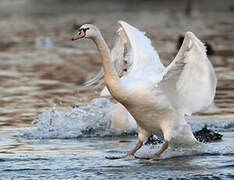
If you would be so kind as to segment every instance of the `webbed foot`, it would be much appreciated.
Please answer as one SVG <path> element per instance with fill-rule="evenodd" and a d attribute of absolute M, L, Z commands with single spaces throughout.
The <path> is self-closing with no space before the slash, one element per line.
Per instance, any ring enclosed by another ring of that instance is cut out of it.
<path fill-rule="evenodd" d="M 125 155 L 123 156 L 107 156 L 104 158 L 111 160 L 123 159 L 129 157 L 129 155 Z"/>
<path fill-rule="evenodd" d="M 137 156 L 135 155 L 134 157 L 137 159 L 145 160 L 149 160 L 153 159 L 160 156 L 155 155 L 143 157 Z"/>

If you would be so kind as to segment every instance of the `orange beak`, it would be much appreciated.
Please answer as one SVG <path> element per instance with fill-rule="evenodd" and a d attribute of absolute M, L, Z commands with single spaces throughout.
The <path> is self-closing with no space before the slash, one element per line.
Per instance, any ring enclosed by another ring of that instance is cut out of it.
<path fill-rule="evenodd" d="M 72 41 L 77 40 L 81 38 L 85 37 L 85 33 L 84 29 L 79 29 L 79 31 L 72 37 Z"/>

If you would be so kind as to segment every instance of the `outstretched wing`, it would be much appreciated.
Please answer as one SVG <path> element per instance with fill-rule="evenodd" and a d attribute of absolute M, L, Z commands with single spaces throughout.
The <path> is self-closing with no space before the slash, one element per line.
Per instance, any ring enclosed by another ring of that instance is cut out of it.
<path fill-rule="evenodd" d="M 127 23 L 123 21 L 119 21 L 120 27 L 117 32 L 117 36 L 113 47 L 111 53 L 111 58 L 115 68 L 120 77 L 123 75 L 123 71 L 124 61 L 128 62 L 127 63 L 129 68 L 125 75 L 129 75 L 129 74 L 133 75 L 140 70 L 145 72 L 149 68 L 156 73 L 160 73 L 165 69 L 159 58 L 158 54 L 152 46 L 150 39 L 147 38 L 144 33 Z M 85 83 L 84 84 L 85 86 L 89 86 L 93 84 L 103 77 L 104 73 L 102 68 L 97 75 L 93 78 Z"/>
<path fill-rule="evenodd" d="M 186 32 L 185 38 L 181 47 L 177 55 L 170 65 L 166 68 L 162 74 L 162 78 L 158 85 L 167 96 L 170 101 L 175 108 L 184 114 L 190 115 L 192 113 L 197 112 L 205 108 L 211 104 L 214 98 L 215 94 L 217 81 L 213 67 L 207 57 L 206 52 L 206 48 L 198 38 L 191 32 Z"/>
<path fill-rule="evenodd" d="M 146 72 L 147 70 L 151 70 L 155 73 L 161 73 L 164 69 L 164 67 L 159 58 L 158 54 L 151 44 L 151 40 L 145 36 L 145 33 L 138 30 L 138 29 L 123 21 L 119 21 L 119 23 L 123 29 L 125 36 L 125 40 L 126 38 L 129 45 L 128 50 L 128 51 L 130 55 L 129 60 L 131 64 L 131 66 L 129 70 L 129 74 L 134 74 L 140 71 Z"/>

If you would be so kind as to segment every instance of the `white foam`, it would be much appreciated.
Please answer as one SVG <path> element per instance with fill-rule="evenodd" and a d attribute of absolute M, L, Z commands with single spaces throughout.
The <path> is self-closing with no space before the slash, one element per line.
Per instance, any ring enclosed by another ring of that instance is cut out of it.
<path fill-rule="evenodd" d="M 21 137 L 28 138 L 72 138 L 90 136 L 101 136 L 110 135 L 114 133 L 110 128 L 110 121 L 111 117 L 110 113 L 112 109 L 114 104 L 110 102 L 110 100 L 106 98 L 95 98 L 87 106 L 74 107 L 65 112 L 57 110 L 56 105 L 51 109 L 41 113 L 35 122 L 34 120 L 35 126 L 22 131 L 20 134 Z"/>
<path fill-rule="evenodd" d="M 32 138 L 41 139 L 45 138 L 49 139 L 58 138 L 72 138 L 83 137 L 114 136 L 123 134 L 128 135 L 133 132 L 131 130 L 122 132 L 120 131 L 116 132 L 110 128 L 111 124 L 111 112 L 113 111 L 114 105 L 108 98 L 95 98 L 87 105 L 76 107 L 70 107 L 65 111 L 58 110 L 56 106 L 46 111 L 41 113 L 38 118 L 33 123 L 32 127 L 25 129 L 21 131 L 19 136 L 25 138 Z M 194 116 L 189 123 L 194 131 L 201 130 L 207 123 L 208 128 L 217 132 L 229 132 L 234 130 L 234 121 L 232 120 L 233 116 L 229 117 L 231 118 L 221 116 L 222 118 L 216 115 L 211 117 L 203 116 Z"/>
<path fill-rule="evenodd" d="M 168 159 L 178 157 L 193 156 L 197 156 L 201 155 L 202 156 L 205 154 L 213 156 L 229 154 L 233 154 L 233 152 L 234 144 L 232 144 L 226 145 L 221 142 L 214 142 L 216 143 L 211 143 L 196 145 L 198 146 L 188 147 L 180 147 L 174 148 L 170 146 L 169 147 L 160 157 L 156 158 L 157 159 Z M 137 151 L 136 155 L 140 157 L 146 157 L 152 155 L 159 150 L 162 145 L 163 144 L 159 144 L 155 145 L 152 145 L 144 146 L 139 150 Z"/>

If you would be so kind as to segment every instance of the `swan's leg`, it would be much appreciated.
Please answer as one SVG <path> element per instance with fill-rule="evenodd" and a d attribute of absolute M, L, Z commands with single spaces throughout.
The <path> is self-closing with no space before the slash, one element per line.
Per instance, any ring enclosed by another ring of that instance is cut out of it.
<path fill-rule="evenodd" d="M 143 143 L 144 142 L 139 140 L 136 146 L 130 151 L 125 155 L 123 156 L 106 156 L 106 159 L 112 159 L 110 160 L 119 159 L 126 158 L 126 157 L 134 155 L 137 150 L 140 149 L 143 144 Z"/>
<path fill-rule="evenodd" d="M 138 125 L 138 142 L 136 146 L 130 151 L 125 155 L 124 156 L 120 156 L 114 157 L 116 156 L 110 156 L 106 157 L 106 159 L 110 159 L 112 160 L 125 158 L 129 156 L 133 156 L 136 152 L 138 150 L 142 147 L 144 140 L 146 140 L 149 136 L 151 134 L 140 127 Z"/>
<path fill-rule="evenodd" d="M 163 134 L 164 140 L 164 142 L 160 149 L 158 151 L 152 155 L 145 157 L 138 157 L 134 156 L 137 158 L 142 159 L 153 159 L 160 156 L 168 147 L 169 142 L 171 138 L 171 130 L 170 125 L 169 127 L 166 123 L 166 126 L 162 126 L 163 128 L 161 130 Z"/>
<path fill-rule="evenodd" d="M 142 159 L 153 159 L 160 156 L 168 147 L 168 142 L 166 139 L 164 143 L 158 151 L 152 155 L 147 157 L 141 157 L 135 156 L 135 158 Z"/>

